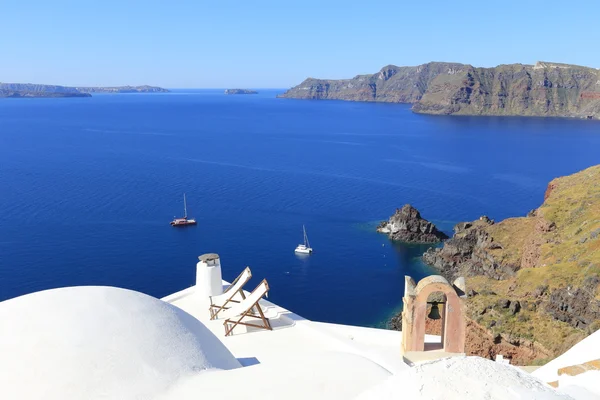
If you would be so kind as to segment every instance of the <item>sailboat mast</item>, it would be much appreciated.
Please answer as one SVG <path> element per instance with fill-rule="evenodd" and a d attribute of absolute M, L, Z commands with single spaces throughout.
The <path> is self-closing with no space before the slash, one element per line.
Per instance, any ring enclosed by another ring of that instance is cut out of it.
<path fill-rule="evenodd" d="M 303 225 L 304 242 L 304 244 L 306 247 L 310 247 L 310 245 L 308 241 L 308 238 L 306 232 L 305 226 Z"/>
<path fill-rule="evenodd" d="M 187 218 L 187 211 L 186 196 L 184 192 L 184 194 L 184 218 Z"/>

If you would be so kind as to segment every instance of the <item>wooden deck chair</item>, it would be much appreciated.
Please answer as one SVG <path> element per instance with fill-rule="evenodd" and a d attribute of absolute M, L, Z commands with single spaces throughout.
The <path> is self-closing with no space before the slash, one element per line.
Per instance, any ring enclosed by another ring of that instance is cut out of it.
<path fill-rule="evenodd" d="M 213 296 L 209 296 L 210 304 L 209 310 L 211 320 L 216 319 L 220 311 L 230 308 L 230 303 L 238 303 L 246 298 L 243 289 L 244 285 L 249 281 L 252 276 L 250 268 L 246 267 L 221 295 Z M 239 293 L 240 300 L 235 300 L 234 297 Z"/>
<path fill-rule="evenodd" d="M 268 295 L 269 287 L 266 279 L 263 280 L 250 294 L 246 299 L 228 309 L 223 311 L 221 315 L 225 319 L 224 323 L 225 331 L 225 336 L 230 336 L 234 328 L 238 325 L 242 325 L 264 329 L 272 330 L 271 324 L 265 316 L 263 311 L 259 303 L 262 297 Z M 249 318 L 261 319 L 255 323 L 242 322 L 242 320 L 249 317 Z"/>

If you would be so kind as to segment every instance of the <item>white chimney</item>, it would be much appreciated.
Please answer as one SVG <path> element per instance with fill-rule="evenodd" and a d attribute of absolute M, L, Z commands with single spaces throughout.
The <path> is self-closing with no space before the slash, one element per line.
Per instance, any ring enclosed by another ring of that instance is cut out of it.
<path fill-rule="evenodd" d="M 222 277 L 220 259 L 219 255 L 214 253 L 207 253 L 209 254 L 204 254 L 198 257 L 199 261 L 197 264 L 195 292 L 198 297 L 206 298 L 209 296 L 213 296 L 221 294 L 223 289 L 222 282 Z"/>

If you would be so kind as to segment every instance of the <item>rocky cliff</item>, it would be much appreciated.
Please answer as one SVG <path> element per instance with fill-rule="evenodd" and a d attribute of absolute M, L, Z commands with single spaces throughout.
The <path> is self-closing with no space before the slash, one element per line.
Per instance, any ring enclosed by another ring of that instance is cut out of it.
<path fill-rule="evenodd" d="M 460 275 L 466 277 L 469 290 L 467 304 L 468 316 L 477 328 L 493 339 L 494 345 L 501 344 L 525 347 L 527 351 L 515 353 L 521 362 L 533 362 L 535 358 L 556 356 L 592 332 L 600 328 L 600 164 L 570 176 L 555 179 L 549 184 L 543 204 L 525 217 L 512 218 L 496 223 L 484 217 L 472 222 L 457 224 L 453 237 L 446 242 L 442 248 L 429 250 L 423 257 L 424 261 L 440 269 L 441 273 L 450 278 Z M 473 352 L 482 355 L 494 353 L 483 343 L 472 347 Z"/>
<path fill-rule="evenodd" d="M 410 243 L 435 243 L 447 238 L 446 234 L 438 230 L 434 224 L 422 218 L 418 210 L 409 204 L 405 204 L 401 209 L 397 209 L 394 215 L 392 215 L 388 221 L 384 221 L 378 226 L 377 231 L 388 234 L 390 239 Z"/>
<path fill-rule="evenodd" d="M 359 75 L 351 79 L 329 80 L 309 78 L 278 97 L 285 98 L 312 99 L 335 99 L 339 100 L 411 103 L 415 112 L 433 114 L 551 116 L 590 118 L 600 118 L 600 70 L 586 67 L 557 63 L 539 62 L 534 65 L 513 64 L 487 68 L 479 68 L 464 64 L 454 63 L 433 62 L 414 67 L 399 67 L 391 65 L 385 67 L 375 74 Z"/>

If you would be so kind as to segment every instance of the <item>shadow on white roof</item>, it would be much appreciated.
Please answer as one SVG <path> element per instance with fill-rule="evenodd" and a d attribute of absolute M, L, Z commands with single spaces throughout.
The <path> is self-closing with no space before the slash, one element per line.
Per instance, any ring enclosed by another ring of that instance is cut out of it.
<path fill-rule="evenodd" d="M 351 399 L 368 388 L 381 383 L 391 376 L 390 372 L 372 361 L 359 355 L 342 352 L 315 351 L 302 354 L 292 354 L 284 361 L 258 364 L 240 369 L 203 374 L 199 376 L 183 379 L 158 399 L 197 400 L 200 393 L 203 398 L 225 400 L 257 399 L 266 400 L 320 400 Z"/>

